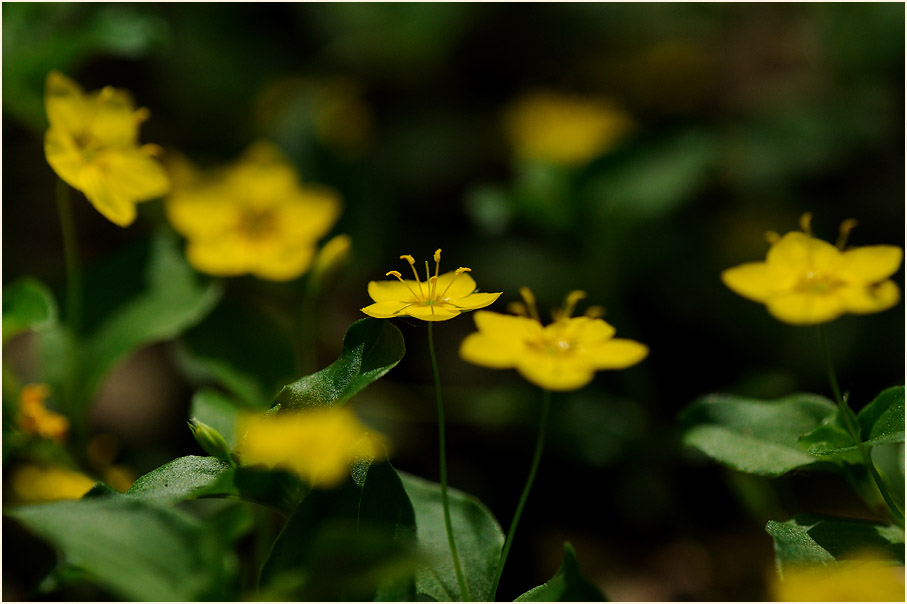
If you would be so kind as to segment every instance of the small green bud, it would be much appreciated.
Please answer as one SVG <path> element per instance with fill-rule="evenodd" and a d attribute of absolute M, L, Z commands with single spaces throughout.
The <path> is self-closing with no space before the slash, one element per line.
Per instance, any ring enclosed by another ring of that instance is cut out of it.
<path fill-rule="evenodd" d="M 196 441 L 206 452 L 215 457 L 235 465 L 232 459 L 230 447 L 223 436 L 214 428 L 194 418 L 187 423 Z"/>

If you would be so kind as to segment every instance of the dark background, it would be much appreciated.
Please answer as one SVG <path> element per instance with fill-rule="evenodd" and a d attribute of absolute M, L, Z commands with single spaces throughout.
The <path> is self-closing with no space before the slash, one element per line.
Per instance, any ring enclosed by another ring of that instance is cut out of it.
<path fill-rule="evenodd" d="M 759 600 L 772 570 L 772 547 L 764 522 L 811 510 L 859 517 L 866 513 L 843 482 L 802 473 L 771 481 L 731 473 L 679 445 L 678 410 L 709 391 L 771 398 L 801 391 L 829 394 L 815 329 L 785 326 L 720 284 L 721 269 L 765 257 L 765 231 L 793 231 L 802 212 L 812 211 L 816 235 L 833 242 L 843 218 L 859 219 L 849 243 L 904 245 L 904 7 L 901 3 L 815 4 L 3 4 L 3 284 L 31 274 L 50 284 L 63 300 L 64 268 L 52 173 L 43 156 L 43 82 L 49 69 L 59 69 L 92 91 L 107 84 L 129 89 L 152 114 L 140 137 L 208 165 L 231 161 L 259 137 L 275 141 L 298 166 L 303 182 L 325 183 L 341 191 L 346 208 L 334 232 L 352 235 L 354 260 L 319 304 L 319 368 L 336 358 L 345 329 L 368 302 L 366 283 L 404 265 L 396 257 L 408 252 L 421 261 L 441 246 L 446 269 L 469 265 L 482 291 L 503 291 L 498 311 L 527 284 L 547 310 L 572 289 L 584 289 L 622 335 L 650 345 L 649 359 L 627 371 L 600 374 L 583 390 L 553 396 L 551 437 L 499 593 L 507 600 L 548 579 L 559 564 L 564 539 L 574 543 L 584 570 L 614 600 Z M 122 439 L 121 461 L 140 474 L 177 456 L 200 453 L 184 425 L 190 397 L 198 384 L 182 370 L 179 348 L 213 341 L 272 389 L 297 377 L 291 345 L 260 303 L 261 299 L 293 300 L 302 283 L 270 284 L 248 277 L 230 280 L 221 306 L 179 342 L 152 346 L 126 361 L 110 379 L 92 415 L 95 427 Z M 468 366 L 457 357 L 458 344 L 474 325 L 468 315 L 435 327 L 448 418 L 449 481 L 485 502 L 506 529 L 524 481 L 534 441 L 540 393 L 515 374 Z M 616 149 L 574 170 L 515 162 L 501 127 L 503 111 L 519 95 L 538 88 L 609 97 L 625 109 L 638 126 Z M 425 325 L 400 321 L 409 352 L 398 367 L 352 402 L 358 414 L 390 436 L 397 468 L 437 480 L 435 414 Z M 147 237 L 164 220 L 160 202 L 150 202 L 128 230 L 107 222 L 87 203 L 76 203 L 76 220 L 85 268 L 88 327 L 138 288 Z M 828 328 L 840 380 L 858 409 L 886 387 L 904 382 L 904 306 L 882 314 L 838 319 Z M 3 357 L 28 374 L 28 342 L 12 342 Z M 324 102 L 347 90 L 339 119 L 319 121 Z M 4 554 L 19 545 L 4 537 Z"/>

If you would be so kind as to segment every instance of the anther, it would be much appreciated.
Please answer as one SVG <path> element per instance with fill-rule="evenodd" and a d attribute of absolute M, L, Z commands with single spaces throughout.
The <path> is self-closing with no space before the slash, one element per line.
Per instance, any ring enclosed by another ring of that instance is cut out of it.
<path fill-rule="evenodd" d="M 142 106 L 133 113 L 133 118 L 136 123 L 141 123 L 149 119 L 150 115 L 150 110 Z"/>
<path fill-rule="evenodd" d="M 439 247 L 434 253 L 434 261 L 439 264 L 441 256 L 441 251 L 442 251 Z"/>
<path fill-rule="evenodd" d="M 156 157 L 161 157 L 165 151 L 160 146 L 155 144 L 150 143 L 141 146 L 140 151 L 148 155 Z"/>
<path fill-rule="evenodd" d="M 512 301 L 507 304 L 506 308 L 509 313 L 519 316 L 524 317 L 528 317 L 528 313 L 526 305 L 524 303 L 517 301 Z"/>
<path fill-rule="evenodd" d="M 105 103 L 109 101 L 113 97 L 115 93 L 115 89 L 111 86 L 105 86 L 100 92 L 98 98 L 99 102 Z"/>
<path fill-rule="evenodd" d="M 800 218 L 799 223 L 800 229 L 805 233 L 811 236 L 812 234 L 811 225 L 811 221 L 813 217 L 812 212 L 805 212 Z"/>
<path fill-rule="evenodd" d="M 563 312 L 559 315 L 564 318 L 569 318 L 571 317 L 577 303 L 588 296 L 585 291 L 579 290 L 574 290 L 566 296 Z"/>
<path fill-rule="evenodd" d="M 850 233 L 858 224 L 857 219 L 849 218 L 842 222 L 839 228 L 839 236 L 837 240 L 836 245 L 839 249 L 843 250 L 845 246 Z"/>
<path fill-rule="evenodd" d="M 419 291 L 418 299 L 424 299 L 424 295 L 422 290 L 421 283 L 419 276 L 415 268 L 415 259 L 410 255 L 406 254 L 400 256 L 400 259 L 406 260 L 410 265 L 416 280 Z"/>
<path fill-rule="evenodd" d="M 402 281 L 402 276 L 400 272 L 392 270 L 393 271 L 388 271 L 385 276 L 393 276 Z"/>
<path fill-rule="evenodd" d="M 456 269 L 455 274 L 458 276 L 463 273 L 466 272 L 471 272 L 471 269 L 467 267 L 458 267 L 460 268 Z"/>
<path fill-rule="evenodd" d="M 402 255 L 401 254 L 400 259 L 406 260 L 410 265 L 414 265 L 415 264 L 415 260 L 413 256 L 409 255 Z"/>
<path fill-rule="evenodd" d="M 777 232 L 773 231 L 769 231 L 765 233 L 765 238 L 769 244 L 773 244 L 780 240 L 780 236 Z"/>
<path fill-rule="evenodd" d="M 605 316 L 605 309 L 601 306 L 595 305 L 587 308 L 584 313 L 584 316 L 590 318 L 595 319 L 599 319 Z"/>
<path fill-rule="evenodd" d="M 450 288 L 458 276 L 465 272 L 471 272 L 471 269 L 466 267 L 459 267 L 454 273 L 454 277 L 448 284 L 444 291 L 440 294 L 439 299 L 443 299 L 447 292 Z"/>

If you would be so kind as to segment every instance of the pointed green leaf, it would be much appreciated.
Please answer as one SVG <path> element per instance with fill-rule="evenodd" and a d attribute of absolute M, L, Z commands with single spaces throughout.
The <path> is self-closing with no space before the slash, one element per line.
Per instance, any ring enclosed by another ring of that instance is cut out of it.
<path fill-rule="evenodd" d="M 800 437 L 816 429 L 836 410 L 836 406 L 826 398 L 810 394 L 798 394 L 779 399 L 766 401 L 726 395 L 709 395 L 693 403 L 680 416 L 685 429 L 682 442 L 697 449 L 716 460 L 736 470 L 766 476 L 779 476 L 791 470 L 811 465 L 822 460 L 808 453 L 807 446 L 799 443 Z"/>
<path fill-rule="evenodd" d="M 416 590 L 419 597 L 425 596 L 438 601 L 455 601 L 464 599 L 460 595 L 444 523 L 440 485 L 400 472 L 401 479 L 415 511 L 419 549 L 426 557 L 426 562 L 416 572 Z M 477 499 L 458 490 L 448 488 L 448 496 L 452 525 L 463 572 L 473 601 L 488 601 L 492 598 L 493 579 L 504 542 L 504 535 L 500 526 L 488 509 Z"/>
<path fill-rule="evenodd" d="M 541 585 L 530 590 L 517 598 L 515 602 L 581 602 L 608 601 L 595 584 L 588 580 L 581 572 L 575 551 L 569 542 L 564 542 L 565 551 L 562 564 L 552 579 Z"/>
<path fill-rule="evenodd" d="M 173 233 L 161 232 L 154 237 L 149 264 L 146 270 L 147 291 L 126 303 L 109 316 L 87 340 L 81 353 L 83 359 L 80 374 L 81 387 L 79 399 L 83 405 L 89 401 L 105 376 L 114 365 L 135 349 L 156 341 L 171 339 L 199 321 L 212 309 L 220 297 L 222 289 L 212 282 L 205 284 L 188 265 Z"/>
<path fill-rule="evenodd" d="M 220 586 L 225 584 L 226 574 L 220 541 L 214 532 L 190 516 L 173 509 L 165 509 L 141 500 L 122 497 L 103 497 L 73 501 L 63 501 L 12 509 L 6 512 L 31 531 L 63 552 L 68 563 L 83 569 L 99 583 L 123 599 L 150 601 L 192 601 L 225 598 Z"/>
<path fill-rule="evenodd" d="M 46 286 L 35 278 L 25 277 L 3 288 L 2 305 L 2 341 L 5 342 L 17 334 L 29 329 L 46 329 L 56 323 L 58 315 L 57 307 L 52 294 Z"/>
<path fill-rule="evenodd" d="M 126 495 L 140 498 L 144 500 L 170 504 L 207 495 L 219 495 L 236 494 L 229 476 L 234 468 L 228 463 L 213 457 L 185 456 L 174 460 L 138 478 L 126 493 Z"/>
<path fill-rule="evenodd" d="M 353 323 L 347 331 L 343 341 L 343 350 L 339 359 L 326 368 L 314 374 L 303 377 L 283 388 L 276 397 L 285 409 L 294 409 L 342 405 L 364 388 L 384 375 L 400 362 L 405 352 L 404 339 L 398 328 L 388 321 L 370 318 L 365 318 Z"/>
<path fill-rule="evenodd" d="M 905 443 L 905 390 L 903 385 L 887 389 L 881 393 L 861 411 L 858 416 L 863 439 L 870 446 L 893 443 Z"/>
<path fill-rule="evenodd" d="M 870 551 L 904 565 L 904 529 L 893 525 L 884 525 L 867 522 L 803 514 L 785 522 L 768 521 L 766 531 L 773 537 L 777 569 L 782 575 L 785 569 L 805 564 L 828 564 L 861 556 Z"/>

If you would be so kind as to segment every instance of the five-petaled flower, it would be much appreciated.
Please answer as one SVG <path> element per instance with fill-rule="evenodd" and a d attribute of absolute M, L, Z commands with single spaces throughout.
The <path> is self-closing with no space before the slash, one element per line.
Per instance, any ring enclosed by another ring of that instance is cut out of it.
<path fill-rule="evenodd" d="M 62 180 L 85 195 L 98 211 L 115 224 L 125 228 L 136 218 L 136 203 L 163 196 L 170 187 L 166 172 L 155 157 L 161 150 L 155 145 L 138 146 L 138 126 L 149 117 L 149 111 L 144 108 L 136 109 L 128 92 L 110 87 L 86 94 L 76 82 L 56 71 L 52 71 L 46 78 L 45 106 L 49 124 L 45 137 L 45 155 L 49 164 Z"/>
<path fill-rule="evenodd" d="M 486 307 L 493 303 L 502 293 L 481 293 L 476 291 L 476 283 L 468 273 L 472 270 L 464 267 L 439 275 L 441 248 L 434 252 L 435 267 L 434 276 L 430 271 L 428 262 L 425 263 L 426 273 L 425 281 L 420 280 L 414 259 L 410 254 L 399 257 L 409 263 L 416 280 L 404 280 L 398 271 L 389 271 L 386 275 L 395 277 L 397 281 L 371 281 L 368 285 L 368 292 L 374 303 L 360 310 L 368 315 L 377 318 L 388 318 L 400 316 L 409 316 L 427 321 L 441 321 L 453 318 L 464 312 Z"/>
<path fill-rule="evenodd" d="M 484 311 L 476 313 L 475 320 L 478 331 L 466 337 L 461 345 L 460 354 L 464 360 L 482 366 L 499 369 L 514 368 L 527 380 L 545 389 L 563 391 L 578 389 L 592 381 L 595 371 L 609 369 L 624 369 L 642 361 L 648 354 L 647 346 L 632 340 L 614 338 L 615 328 L 596 316 L 596 309 L 591 307 L 586 316 L 570 317 L 576 304 L 586 294 L 578 290 L 568 295 L 563 309 L 556 313 L 551 324 L 542 326 L 531 291 L 525 287 L 520 290 L 526 304 L 517 304 L 517 316 Z"/>
<path fill-rule="evenodd" d="M 829 322 L 846 313 L 867 314 L 885 310 L 895 305 L 900 297 L 899 287 L 889 278 L 899 269 L 903 256 L 902 248 L 890 245 L 876 245 L 844 249 L 848 232 L 857 224 L 853 219 L 843 222 L 837 246 L 812 237 L 809 225 L 811 215 L 805 213 L 801 221 L 802 232 L 790 232 L 781 237 L 770 232 L 771 246 L 764 262 L 751 262 L 723 271 L 721 277 L 726 286 L 741 296 L 765 304 L 770 314 L 780 321 L 796 325 L 811 325 Z"/>
<path fill-rule="evenodd" d="M 199 271 L 218 276 L 236 276 L 249 273 L 266 280 L 285 281 L 299 277 L 309 269 L 316 251 L 318 240 L 328 232 L 338 218 L 341 206 L 338 194 L 324 186 L 300 186 L 296 169 L 273 144 L 261 142 L 252 146 L 237 163 L 214 175 L 176 178 L 178 184 L 166 203 L 167 215 L 174 228 L 187 238 L 187 259 Z"/>
<path fill-rule="evenodd" d="M 291 471 L 310 485 L 328 488 L 338 486 L 350 474 L 350 463 L 360 459 L 373 461 L 383 459 L 386 454 L 387 441 L 382 435 L 368 430 L 349 409 L 328 408 L 302 411 L 284 411 L 269 415 L 250 415 L 241 417 L 237 427 L 240 438 L 239 454 L 243 465 L 263 465 L 270 468 L 279 468 Z"/>

